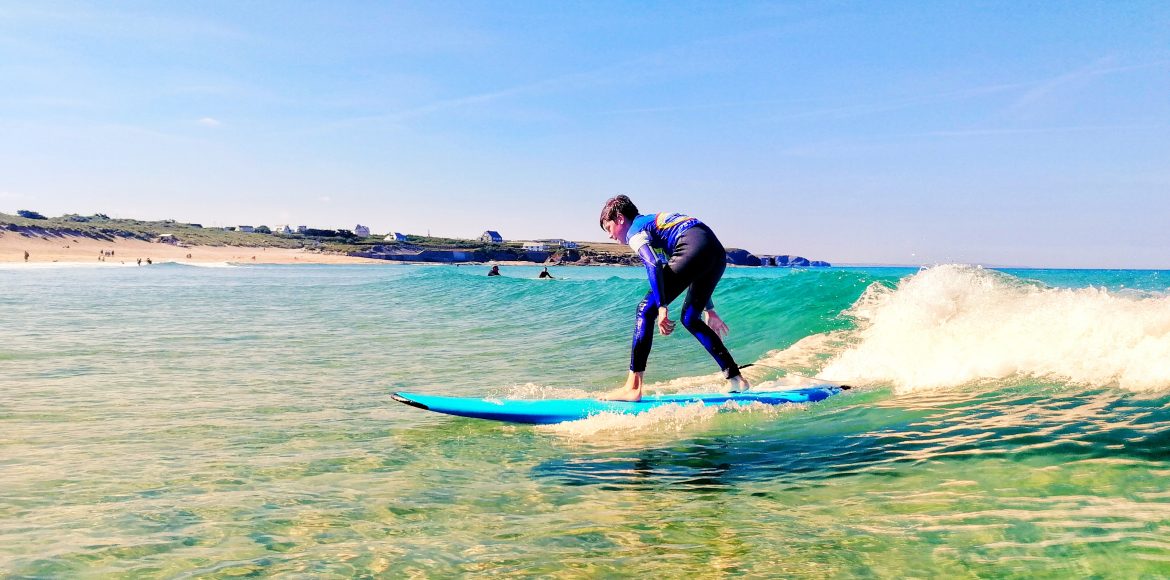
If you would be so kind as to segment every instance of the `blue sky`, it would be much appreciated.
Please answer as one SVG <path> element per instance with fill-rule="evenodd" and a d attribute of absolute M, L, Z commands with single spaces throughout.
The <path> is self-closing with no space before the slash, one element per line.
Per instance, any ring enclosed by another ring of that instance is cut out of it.
<path fill-rule="evenodd" d="M 555 237 L 604 241 L 596 216 L 606 197 L 625 192 L 645 211 L 683 211 L 710 222 L 727 246 L 848 263 L 924 264 L 954 262 L 1025 266 L 1170 268 L 1170 2 L 1016 2 L 194 2 L 0 2 L 0 212 L 30 209 L 49 215 L 76 213 L 221 225 L 284 223 L 466 237 L 494 228 L 510 239 Z"/>

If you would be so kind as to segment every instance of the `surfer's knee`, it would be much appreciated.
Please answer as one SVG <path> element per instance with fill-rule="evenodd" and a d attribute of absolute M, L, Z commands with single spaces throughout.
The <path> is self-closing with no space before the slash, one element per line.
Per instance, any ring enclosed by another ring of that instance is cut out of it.
<path fill-rule="evenodd" d="M 693 334 L 699 331 L 705 323 L 702 320 L 702 310 L 690 304 L 686 304 L 683 309 L 681 316 L 681 321 L 684 327 L 688 329 Z"/>

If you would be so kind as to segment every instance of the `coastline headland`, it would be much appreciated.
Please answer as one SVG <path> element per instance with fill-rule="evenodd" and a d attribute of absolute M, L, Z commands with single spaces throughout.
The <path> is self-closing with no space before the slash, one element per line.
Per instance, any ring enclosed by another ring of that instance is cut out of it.
<path fill-rule="evenodd" d="M 359 236 L 348 230 L 309 229 L 302 233 L 274 232 L 263 226 L 242 231 L 167 220 L 149 221 L 110 218 L 101 214 L 90 216 L 68 215 L 53 218 L 17 216 L 0 213 L 0 262 L 131 262 L 140 258 L 161 261 L 276 263 L 470 263 L 503 262 L 574 265 L 640 265 L 639 259 L 623 244 L 588 242 L 561 244 L 535 249 L 520 242 L 470 240 L 407 235 L 385 236 Z M 757 256 L 743 249 L 728 249 L 728 264 L 740 266 L 829 267 L 828 262 L 811 260 L 798 256 Z"/>

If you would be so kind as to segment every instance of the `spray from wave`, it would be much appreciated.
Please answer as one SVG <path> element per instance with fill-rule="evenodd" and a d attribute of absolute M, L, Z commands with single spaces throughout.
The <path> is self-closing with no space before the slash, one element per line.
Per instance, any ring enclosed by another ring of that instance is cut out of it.
<path fill-rule="evenodd" d="M 946 265 L 927 269 L 905 279 L 894 288 L 873 284 L 847 313 L 859 323 L 854 344 L 829 363 L 819 375 L 829 379 L 892 384 L 898 393 L 1023 377 L 1094 386 L 1117 386 L 1133 390 L 1157 390 L 1170 388 L 1170 295 L 1114 293 L 1095 287 L 1072 289 L 1052 288 L 973 266 Z"/>

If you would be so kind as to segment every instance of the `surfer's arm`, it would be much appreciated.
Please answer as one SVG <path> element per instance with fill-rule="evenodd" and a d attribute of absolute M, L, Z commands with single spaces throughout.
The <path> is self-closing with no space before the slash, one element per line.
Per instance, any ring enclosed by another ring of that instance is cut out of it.
<path fill-rule="evenodd" d="M 651 288 L 650 295 L 657 303 L 658 310 L 657 325 L 660 332 L 663 336 L 668 336 L 674 330 L 674 322 L 669 319 L 669 313 L 665 299 L 664 270 L 666 266 L 660 261 L 648 242 L 647 237 L 644 233 L 640 233 L 631 238 L 630 244 L 643 262 L 646 269 Z"/>
<path fill-rule="evenodd" d="M 651 289 L 651 293 L 660 307 L 665 307 L 665 296 L 664 274 L 665 264 L 659 261 L 658 257 L 649 243 L 649 236 L 643 231 L 629 237 L 629 244 L 642 261 L 646 269 Z"/>

